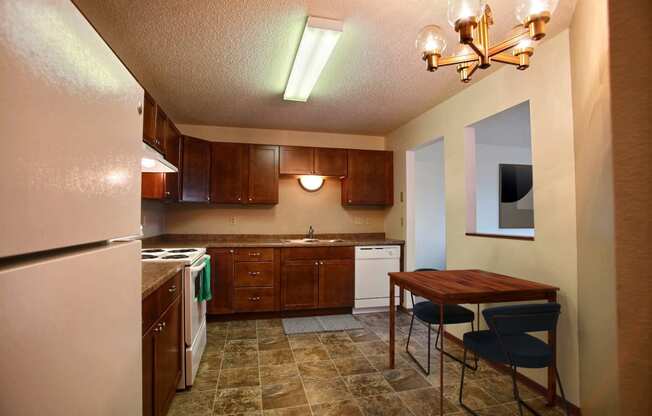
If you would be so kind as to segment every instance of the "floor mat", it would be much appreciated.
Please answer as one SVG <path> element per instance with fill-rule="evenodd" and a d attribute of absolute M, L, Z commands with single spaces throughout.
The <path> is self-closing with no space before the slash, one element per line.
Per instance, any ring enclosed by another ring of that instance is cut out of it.
<path fill-rule="evenodd" d="M 362 324 L 350 314 L 336 315 L 313 317 L 289 318 L 284 318 L 282 322 L 285 334 L 287 335 L 328 331 L 337 331 L 353 329 L 359 329 L 364 328 Z"/>

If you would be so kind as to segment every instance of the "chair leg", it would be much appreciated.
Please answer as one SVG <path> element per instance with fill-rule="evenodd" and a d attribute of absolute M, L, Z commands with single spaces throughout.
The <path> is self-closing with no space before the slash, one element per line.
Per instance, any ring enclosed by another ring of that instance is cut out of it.
<path fill-rule="evenodd" d="M 476 371 L 478 367 L 478 358 L 476 353 L 475 355 L 474 366 L 472 366 L 468 364 L 466 364 L 466 360 L 463 361 L 456 357 L 445 351 L 443 351 L 443 354 L 457 362 L 464 365 L 465 366 L 471 370 Z M 441 326 L 439 326 L 436 337 L 435 344 L 435 348 L 437 351 L 441 351 L 441 347 L 439 345 L 439 341 L 441 330 Z M 472 327 L 472 332 L 473 330 L 473 322 L 471 323 Z"/>
<path fill-rule="evenodd" d="M 475 412 L 463 403 L 463 390 L 465 374 L 465 371 L 468 366 L 464 363 L 466 363 L 467 353 L 467 349 L 465 346 L 463 356 L 463 361 L 461 377 L 460 387 L 458 400 L 463 409 L 469 413 L 475 416 L 478 416 L 476 412 Z"/>
<path fill-rule="evenodd" d="M 410 357 L 419 367 L 426 375 L 430 375 L 430 325 L 428 325 L 428 348 L 427 357 L 428 361 L 427 365 L 427 369 L 422 366 L 416 358 L 412 354 L 409 350 L 409 344 L 415 316 L 412 313 L 410 328 L 406 345 L 406 352 Z"/>
<path fill-rule="evenodd" d="M 555 365 L 555 372 L 558 384 L 559 384 L 560 390 L 561 395 L 564 402 L 566 414 L 568 416 L 570 416 L 570 406 L 567 400 L 566 400 L 564 391 L 557 367 Z"/>
<path fill-rule="evenodd" d="M 523 406 L 536 416 L 542 416 L 537 411 L 520 398 L 520 395 L 518 389 L 516 377 L 517 371 L 517 366 L 511 366 L 512 370 L 512 378 L 514 394 L 518 407 L 520 416 L 523 416 Z"/>

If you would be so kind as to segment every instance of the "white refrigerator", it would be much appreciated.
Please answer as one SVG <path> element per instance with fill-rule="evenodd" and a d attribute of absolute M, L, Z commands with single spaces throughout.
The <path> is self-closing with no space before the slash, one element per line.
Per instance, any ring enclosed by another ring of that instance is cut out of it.
<path fill-rule="evenodd" d="M 110 242 L 121 237 L 140 234 L 140 161 L 142 145 L 142 88 L 69 0 L 0 0 L 0 372 L 0 415 L 138 415 L 142 414 L 141 285 L 140 241 Z"/>

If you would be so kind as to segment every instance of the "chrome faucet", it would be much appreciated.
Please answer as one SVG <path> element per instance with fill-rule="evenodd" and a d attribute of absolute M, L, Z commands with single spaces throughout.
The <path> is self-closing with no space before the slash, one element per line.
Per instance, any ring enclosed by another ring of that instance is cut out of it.
<path fill-rule="evenodd" d="M 310 239 L 314 239 L 314 230 L 311 224 L 309 227 L 309 229 L 307 234 L 307 238 Z"/>

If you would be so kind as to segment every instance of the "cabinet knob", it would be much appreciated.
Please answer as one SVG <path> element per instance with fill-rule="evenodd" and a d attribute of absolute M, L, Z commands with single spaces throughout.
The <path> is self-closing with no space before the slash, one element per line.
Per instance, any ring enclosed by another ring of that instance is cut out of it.
<path fill-rule="evenodd" d="M 141 115 L 143 112 L 143 106 L 141 102 L 138 102 L 137 109 L 138 114 Z"/>
<path fill-rule="evenodd" d="M 259 273 L 261 272 L 249 272 L 249 275 L 254 277 L 261 274 Z"/>
<path fill-rule="evenodd" d="M 229 250 L 229 253 L 232 254 L 234 253 L 234 250 Z"/>
<path fill-rule="evenodd" d="M 241 201 L 241 197 L 237 197 L 237 200 L 240 201 Z"/>
<path fill-rule="evenodd" d="M 318 265 L 319 263 L 317 261 L 313 264 Z"/>
<path fill-rule="evenodd" d="M 251 201 L 253 200 L 253 197 L 249 197 L 248 200 Z"/>
<path fill-rule="evenodd" d="M 175 292 L 177 289 L 176 285 L 172 285 L 169 289 L 168 287 L 168 291 L 171 293 Z"/>
<path fill-rule="evenodd" d="M 171 192 L 170 194 L 170 191 L 166 191 L 165 194 L 166 196 L 170 196 Z"/>
<path fill-rule="evenodd" d="M 322 265 L 325 263 L 322 261 L 320 261 L 319 264 Z"/>
<path fill-rule="evenodd" d="M 163 322 L 159 325 L 161 325 L 161 328 L 165 328 L 166 326 L 166 322 Z"/>

